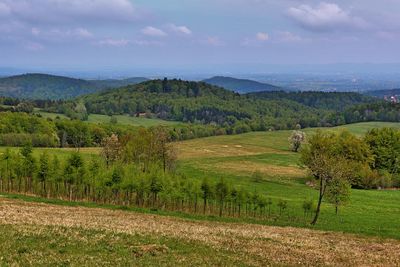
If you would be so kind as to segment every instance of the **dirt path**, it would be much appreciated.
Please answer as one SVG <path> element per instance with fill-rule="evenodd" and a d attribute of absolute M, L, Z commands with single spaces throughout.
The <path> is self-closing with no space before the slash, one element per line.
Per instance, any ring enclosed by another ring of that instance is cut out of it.
<path fill-rule="evenodd" d="M 26 202 L 8 199 L 0 197 L 0 224 L 23 224 L 80 227 L 91 229 L 100 229 L 119 232 L 159 235 L 203 243 L 214 247 L 231 250 L 242 256 L 244 261 L 252 262 L 254 258 L 260 259 L 268 264 L 294 265 L 377 266 L 400 266 L 400 241 L 394 240 L 381 240 L 374 238 L 364 238 L 353 235 L 294 228 L 289 228 L 243 224 L 233 224 L 213 222 L 191 221 L 177 218 L 151 215 L 130 212 L 78 207 L 69 207 Z M 254 262 L 257 266 L 260 261 Z"/>

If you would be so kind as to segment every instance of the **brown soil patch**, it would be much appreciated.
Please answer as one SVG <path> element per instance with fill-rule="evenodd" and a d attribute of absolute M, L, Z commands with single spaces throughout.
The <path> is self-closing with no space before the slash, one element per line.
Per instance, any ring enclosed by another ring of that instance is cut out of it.
<path fill-rule="evenodd" d="M 341 266 L 400 266 L 400 240 L 382 240 L 375 238 L 366 238 L 353 235 L 287 227 L 288 228 L 257 225 L 196 221 L 192 221 L 176 218 L 119 211 L 78 207 L 68 207 L 26 202 L 8 199 L 0 198 L 0 223 L 16 225 L 42 225 L 76 227 L 81 227 L 87 229 L 99 229 L 130 234 L 148 234 L 176 238 L 188 241 L 198 242 L 212 246 L 216 249 L 224 249 L 234 252 L 243 259 L 243 263 L 262 266 L 269 265 L 301 265 L 316 266 L 320 265 Z M 165 248 L 147 247 L 138 250 L 145 251 L 152 251 L 156 253 L 165 253 Z"/>

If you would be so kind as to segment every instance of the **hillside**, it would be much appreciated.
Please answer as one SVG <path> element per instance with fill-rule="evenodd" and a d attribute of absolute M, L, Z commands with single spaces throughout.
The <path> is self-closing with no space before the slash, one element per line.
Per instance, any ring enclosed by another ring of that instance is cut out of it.
<path fill-rule="evenodd" d="M 240 93 L 244 93 L 264 91 L 275 91 L 284 90 L 280 87 L 269 84 L 261 83 L 256 81 L 245 79 L 240 79 L 229 77 L 220 76 L 216 76 L 202 81 L 204 82 L 213 85 L 222 87 L 229 90 Z"/>
<path fill-rule="evenodd" d="M 356 93 L 348 92 L 324 92 L 312 91 L 292 92 L 276 91 L 274 92 L 263 92 L 249 93 L 248 95 L 250 96 L 272 100 L 273 99 L 286 99 L 297 102 L 306 106 L 319 109 L 323 109 L 337 111 L 343 111 L 350 107 L 356 105 L 370 103 L 374 103 L 378 101 L 375 98 Z"/>
<path fill-rule="evenodd" d="M 95 80 L 89 80 L 90 83 L 94 84 L 99 88 L 116 88 L 126 86 L 132 84 L 137 84 L 143 82 L 150 80 L 149 79 L 142 77 L 132 77 L 134 78 L 120 79 L 115 79 Z"/>
<path fill-rule="evenodd" d="M 145 81 L 147 78 L 133 78 L 122 80 L 94 80 L 90 81 L 86 80 L 45 74 L 24 74 L 22 75 L 0 78 L 0 96 L 28 99 L 66 99 L 73 98 L 80 95 L 92 93 L 108 88 L 112 88 L 124 86 L 130 84 L 134 84 Z"/>
<path fill-rule="evenodd" d="M 89 113 L 112 115 L 151 113 L 161 119 L 216 125 L 222 128 L 220 134 L 240 133 L 255 130 L 266 130 L 270 128 L 281 129 L 293 128 L 300 123 L 303 127 L 328 125 L 326 123 L 329 112 L 312 108 L 286 99 L 278 99 L 270 100 L 244 96 L 225 89 L 202 82 L 198 83 L 178 80 L 153 80 L 139 84 L 81 97 L 75 102 L 83 102 Z"/>

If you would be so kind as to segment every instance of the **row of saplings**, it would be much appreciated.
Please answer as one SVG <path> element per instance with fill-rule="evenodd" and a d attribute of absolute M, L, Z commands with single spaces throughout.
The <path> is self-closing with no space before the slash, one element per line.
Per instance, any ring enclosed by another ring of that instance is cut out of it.
<path fill-rule="evenodd" d="M 111 204 L 226 216 L 239 217 L 278 218 L 288 214 L 288 203 L 283 200 L 273 200 L 254 191 L 250 192 L 228 184 L 223 179 L 213 183 L 206 179 L 199 183 L 175 172 L 176 154 L 165 128 L 159 127 L 151 130 L 141 129 L 137 134 L 130 134 L 119 138 L 115 135 L 105 138 L 102 143 L 101 157 L 95 156 L 84 158 L 78 153 L 72 153 L 66 158 L 55 155 L 51 157 L 45 152 L 37 158 L 33 156 L 32 148 L 28 145 L 15 152 L 7 150 L 1 155 L 0 168 L 0 191 L 32 194 L 50 198 L 58 198 L 74 201 L 88 201 L 105 204 Z M 400 170 L 400 133 L 392 129 L 377 129 L 369 132 L 363 140 L 347 132 L 337 134 L 326 132 L 318 132 L 309 138 L 308 145 L 301 149 L 301 160 L 318 183 L 314 183 L 319 191 L 318 203 L 315 209 L 312 201 L 304 201 L 302 206 L 305 217 L 315 210 L 313 225 L 317 222 L 322 202 L 324 198 L 335 204 L 336 208 L 348 201 L 351 187 L 370 188 L 381 186 L 395 186 Z M 305 138 L 291 138 L 292 143 L 298 150 Z M 294 217 L 285 216 L 291 220 L 303 219 Z"/>
<path fill-rule="evenodd" d="M 91 156 L 76 152 L 68 155 L 67 157 L 55 154 L 51 156 L 46 152 L 42 152 L 38 156 L 34 156 L 31 145 L 26 145 L 18 151 L 7 150 L 1 155 L 0 168 L 0 192 L 12 192 L 73 201 L 88 201 L 103 204 L 109 204 L 194 213 L 223 216 L 240 217 L 267 218 L 288 217 L 288 205 L 286 201 L 267 198 L 256 191 L 250 192 L 226 183 L 223 179 L 216 182 L 211 182 L 206 179 L 199 182 L 179 174 L 174 170 L 176 158 L 174 149 L 168 138 L 168 132 L 163 128 L 159 127 L 152 130 L 142 129 L 136 134 L 127 135 L 119 138 L 115 135 L 103 139 L 101 157 Z M 310 207 L 304 211 L 309 212 Z"/>

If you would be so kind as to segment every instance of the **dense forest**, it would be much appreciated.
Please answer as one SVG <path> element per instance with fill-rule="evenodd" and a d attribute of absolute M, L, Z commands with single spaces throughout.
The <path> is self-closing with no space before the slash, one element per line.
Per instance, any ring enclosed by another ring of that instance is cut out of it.
<path fill-rule="evenodd" d="M 219 87 L 200 82 L 194 82 L 164 79 L 148 81 L 135 85 L 131 85 L 116 89 L 112 89 L 79 97 L 73 100 L 35 100 L 27 101 L 10 98 L 0 98 L 0 111 L 33 113 L 36 107 L 50 112 L 64 114 L 74 120 L 86 121 L 89 114 L 119 115 L 124 114 L 135 116 L 155 117 L 165 120 L 185 122 L 179 126 L 170 127 L 170 134 L 174 140 L 179 140 L 216 135 L 237 134 L 253 131 L 259 131 L 331 126 L 367 121 L 400 121 L 399 104 L 389 103 L 379 99 L 355 93 L 293 92 L 285 92 L 281 91 L 253 93 L 241 95 Z M 91 140 L 100 140 L 94 136 Z M 57 136 L 62 140 L 60 134 Z"/>
<path fill-rule="evenodd" d="M 309 107 L 334 111 L 343 111 L 349 108 L 359 104 L 374 103 L 382 103 L 384 102 L 371 97 L 356 93 L 350 92 L 322 92 L 314 91 L 294 92 L 275 91 L 271 92 L 263 92 L 251 93 L 247 95 L 258 98 L 263 98 L 271 100 L 275 100 L 286 99 L 294 101 Z"/>
<path fill-rule="evenodd" d="M 305 106 L 287 99 L 275 100 L 258 99 L 254 97 L 240 95 L 225 89 L 200 82 L 200 83 L 177 80 L 164 80 L 149 81 L 139 84 L 81 97 L 67 105 L 69 110 L 77 110 L 82 104 L 86 107 L 86 112 L 110 115 L 119 114 L 129 114 L 134 115 L 148 113 L 153 114 L 161 119 L 220 126 L 225 134 L 241 133 L 251 131 L 274 129 L 290 129 L 299 124 L 303 127 L 327 126 L 331 125 L 330 112 Z M 65 106 L 59 106 L 48 111 L 67 113 Z"/>
<path fill-rule="evenodd" d="M 79 120 L 74 120 L 57 118 L 53 120 L 49 118 L 45 119 L 39 114 L 30 114 L 26 112 L 12 111 L 0 112 L 0 146 L 22 146 L 29 142 L 35 147 L 75 147 L 73 148 L 100 146 L 101 141 L 104 137 L 113 133 L 120 135 L 137 132 L 141 128 L 131 126 L 111 123 L 111 116 L 110 123 L 90 123 Z M 215 126 L 210 125 L 188 124 L 180 124 L 166 127 L 170 138 L 174 141 L 191 139 L 201 137 L 213 136 L 221 134 L 221 129 Z"/>
<path fill-rule="evenodd" d="M 368 121 L 379 121 L 396 122 L 400 122 L 400 103 L 381 102 L 377 103 L 362 104 L 352 107 L 348 108 L 344 113 L 346 123 L 350 123 Z"/>
<path fill-rule="evenodd" d="M 5 96 L 24 99 L 53 99 L 51 100 L 73 98 L 80 95 L 92 93 L 108 88 L 114 88 L 142 82 L 148 80 L 145 78 L 131 78 L 123 80 L 109 79 L 111 80 L 87 80 L 43 74 L 25 74 L 23 75 L 0 78 L 0 96 Z"/>

